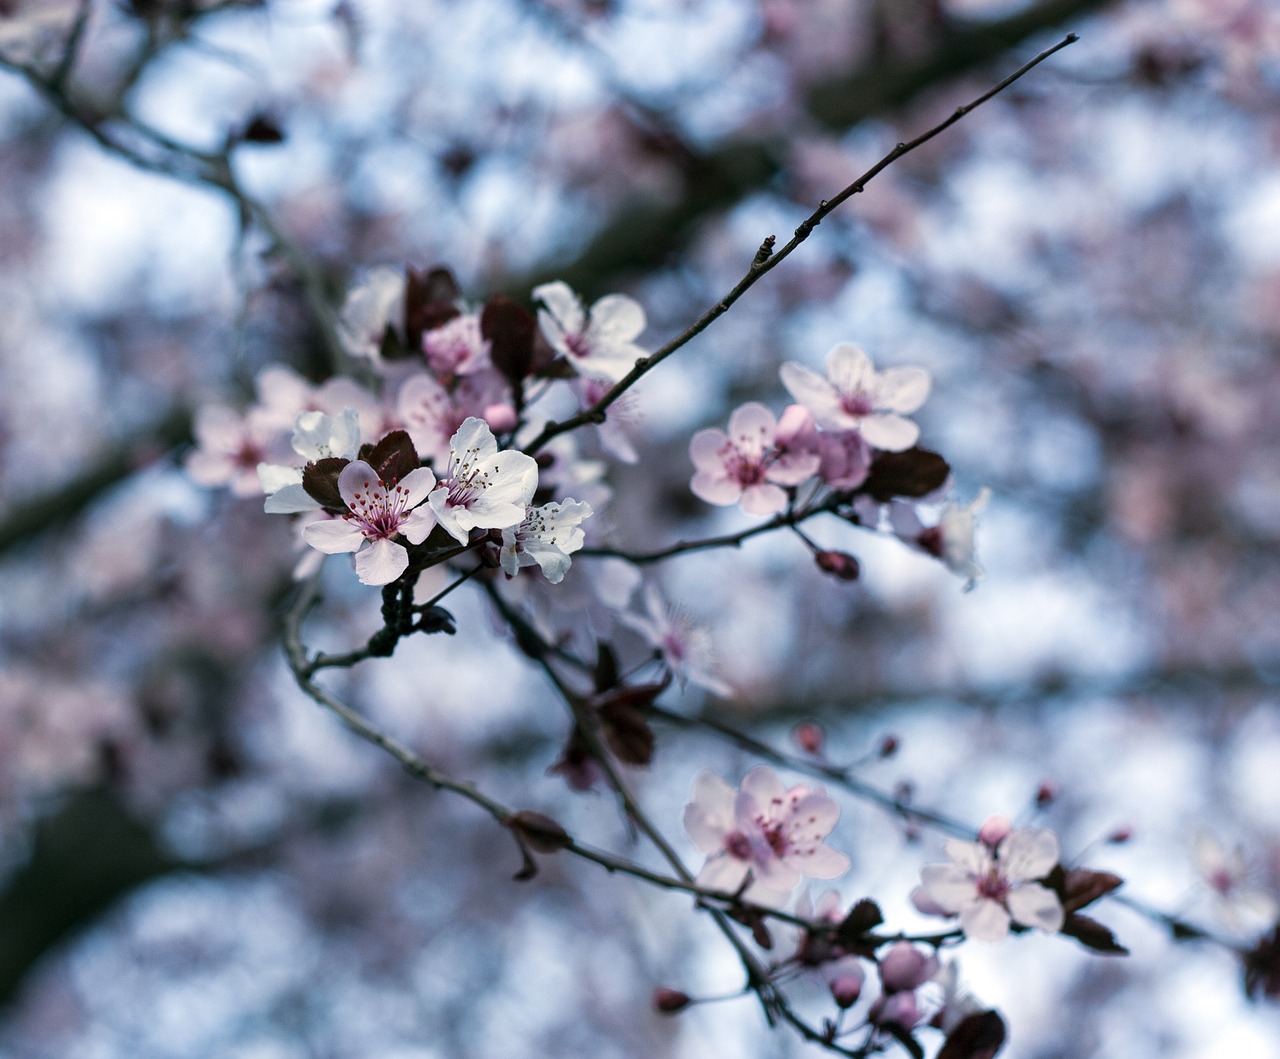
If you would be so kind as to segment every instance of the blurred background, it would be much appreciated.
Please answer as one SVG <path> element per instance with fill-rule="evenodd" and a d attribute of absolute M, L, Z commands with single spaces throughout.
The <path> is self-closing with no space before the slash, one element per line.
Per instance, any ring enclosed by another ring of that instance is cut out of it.
<path fill-rule="evenodd" d="M 822 723 L 833 760 L 856 760 L 894 733 L 900 753 L 866 765 L 865 780 L 976 823 L 992 812 L 1057 830 L 1066 856 L 1124 875 L 1128 893 L 1249 948 L 1271 925 L 1260 911 L 1280 879 L 1280 10 L 1272 0 L 259 0 L 0 0 L 0 753 L 0 1055 L 18 1057 L 376 1057 L 815 1055 L 742 1000 L 661 1018 L 648 1005 L 655 985 L 715 993 L 741 984 L 733 954 L 686 899 L 555 857 L 526 885 L 509 837 L 476 811 L 418 785 L 295 691 L 277 641 L 296 551 L 289 527 L 249 499 L 195 486 L 182 471 L 196 407 L 247 403 L 262 367 L 283 363 L 318 381 L 334 371 L 321 321 L 370 266 L 449 265 L 472 300 L 562 277 L 589 298 L 622 290 L 645 304 L 654 349 L 731 288 L 768 233 L 784 239 L 821 199 L 1071 30 L 1082 39 L 869 185 L 717 323 L 638 387 L 628 426 L 642 461 L 611 466 L 610 538 L 637 550 L 749 524 L 689 494 L 688 438 L 749 398 L 782 408 L 781 361 L 819 365 L 834 342 L 856 340 L 881 364 L 923 364 L 935 377 L 921 442 L 949 457 L 962 500 L 991 487 L 977 543 L 987 576 L 973 593 L 929 558 L 847 526 L 816 527 L 819 542 L 856 553 L 864 575 L 855 585 L 824 577 L 794 537 L 668 561 L 661 582 L 710 631 L 731 698 L 671 697 L 676 709 L 711 711 L 782 746 L 797 720 Z M 1006 1016 L 1016 1057 L 1280 1056 L 1276 1002 L 1246 999 L 1240 958 L 1225 946 L 1185 941 L 1115 902 L 1097 910 L 1134 954 L 1103 959 L 1062 938 L 1026 937 L 961 951 L 966 988 Z M 405 643 L 394 658 L 334 676 L 332 686 L 435 763 L 503 798 L 548 810 L 593 842 L 642 857 L 605 795 L 578 795 L 549 775 L 568 725 L 542 677 L 493 631 L 479 599 L 457 593 L 459 636 Z M 843 897 L 876 896 L 892 925 L 924 926 L 905 899 L 941 839 L 846 797 L 833 843 L 853 858 Z M 693 775 L 708 766 L 735 781 L 753 760 L 708 738 L 666 731 L 638 787 L 652 816 L 696 864 L 679 822 Z M 378 625 L 378 593 L 336 576 L 315 639 L 349 647 Z M 259 213 L 210 186 L 227 165 Z M 1033 817 L 1035 791 L 1047 781 L 1058 796 Z"/>

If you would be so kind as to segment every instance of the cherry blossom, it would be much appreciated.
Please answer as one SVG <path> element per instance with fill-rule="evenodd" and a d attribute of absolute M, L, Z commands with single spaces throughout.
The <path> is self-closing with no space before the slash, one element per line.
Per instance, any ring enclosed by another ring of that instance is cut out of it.
<path fill-rule="evenodd" d="M 914 506 L 904 501 L 894 501 L 890 506 L 890 522 L 895 534 L 904 541 L 941 560 L 952 572 L 965 579 L 965 591 L 971 590 L 984 575 L 984 569 L 977 560 L 975 543 L 976 515 L 989 502 L 990 490 L 984 487 L 967 506 L 950 499 L 944 506 L 935 525 L 927 527 L 922 523 Z"/>
<path fill-rule="evenodd" d="M 861 994 L 867 976 L 860 960 L 837 942 L 833 932 L 804 929 L 800 936 L 793 960 L 805 967 L 814 968 L 824 981 L 838 1006 L 842 1008 L 852 1007 Z M 834 890 L 827 890 L 814 905 L 806 889 L 797 901 L 795 912 L 798 917 L 836 926 L 843 920 L 846 914 L 840 894 Z"/>
<path fill-rule="evenodd" d="M 479 313 L 473 312 L 457 316 L 441 325 L 422 334 L 422 350 L 430 369 L 441 379 L 448 380 L 458 376 L 469 375 L 488 367 L 491 344 L 482 334 Z"/>
<path fill-rule="evenodd" d="M 848 858 L 823 843 L 839 818 L 839 808 L 820 786 L 812 789 L 799 785 L 787 789 L 771 768 L 758 766 L 747 773 L 737 791 L 715 774 L 703 771 L 695 778 L 692 799 L 684 811 L 684 827 L 699 850 L 708 857 L 696 880 L 701 886 L 735 893 L 751 877 L 744 896 L 761 904 L 780 904 L 803 875 L 813 878 L 834 878 L 848 869 Z"/>
<path fill-rule="evenodd" d="M 994 848 L 982 842 L 973 843 L 954 839 L 946 841 L 944 848 L 952 863 L 925 865 L 922 869 L 922 882 L 917 892 L 922 900 L 914 899 L 918 907 L 937 909 L 948 915 L 958 915 L 964 935 L 984 941 L 1000 941 L 1007 935 L 1011 922 L 1053 933 L 1060 929 L 1065 918 L 1062 906 L 1055 892 L 1034 881 L 1048 874 L 1059 861 L 1059 842 L 1052 830 L 1027 828 L 1010 831 Z"/>
<path fill-rule="evenodd" d="M 535 507 L 530 506 L 524 519 L 519 525 L 502 529 L 501 565 L 507 574 L 514 576 L 521 567 L 538 564 L 549 583 L 559 584 L 571 564 L 570 555 L 582 547 L 586 536 L 579 524 L 593 513 L 589 503 L 568 499 L 562 502 L 554 502 Z"/>
<path fill-rule="evenodd" d="M 915 444 L 919 434 L 918 426 L 903 415 L 916 411 L 924 402 L 930 389 L 930 377 L 924 369 L 917 367 L 890 368 L 878 373 L 865 351 L 856 344 L 845 342 L 834 346 L 826 358 L 826 378 L 795 362 L 786 362 L 780 370 L 782 382 L 794 398 L 812 411 L 819 426 L 833 430 L 858 430 L 869 445 L 888 451 L 903 451 Z"/>
<path fill-rule="evenodd" d="M 361 437 L 358 415 L 355 409 L 347 408 L 340 415 L 332 416 L 316 411 L 301 412 L 297 417 L 292 443 L 293 450 L 307 462 L 336 457 L 350 460 L 356 456 Z M 264 491 L 268 494 L 264 506 L 265 513 L 295 513 L 318 510 L 321 505 L 304 490 L 302 483 L 302 468 L 263 463 L 258 466 L 258 474 Z"/>
<path fill-rule="evenodd" d="M 448 475 L 429 497 L 429 503 L 441 526 L 463 545 L 468 542 L 470 529 L 505 529 L 519 525 L 524 520 L 538 483 L 537 462 L 527 454 L 513 450 L 498 451 L 497 443 L 488 425 L 479 418 L 469 417 L 451 438 Z"/>
<path fill-rule="evenodd" d="M 606 295 L 592 305 L 589 313 L 584 311 L 581 301 L 568 285 L 561 280 L 535 287 L 532 295 L 545 306 L 538 313 L 539 326 L 550 345 L 571 364 L 579 374 L 605 376 L 615 382 L 626 375 L 648 353 L 633 341 L 645 330 L 646 318 L 642 306 L 630 297 L 619 294 Z"/>
<path fill-rule="evenodd" d="M 731 415 L 728 433 L 714 428 L 698 431 L 690 442 L 690 455 L 696 471 L 690 486 L 695 495 L 711 504 L 724 505 L 739 502 L 745 512 L 757 515 L 771 515 L 786 507 L 787 495 L 783 487 L 798 485 L 817 471 L 821 459 L 816 454 L 783 452 L 776 444 L 778 422 L 770 411 L 761 404 L 751 402 L 740 407 Z"/>
<path fill-rule="evenodd" d="M 198 447 L 186 458 L 186 471 L 193 481 L 204 486 L 228 486 L 234 495 L 242 497 L 259 495 L 264 491 L 258 475 L 258 464 L 287 459 L 287 448 L 276 426 L 269 418 L 253 410 L 243 416 L 229 408 L 209 404 L 197 410 L 192 426 Z"/>
<path fill-rule="evenodd" d="M 372 270 L 364 280 L 349 291 L 340 314 L 339 332 L 345 347 L 351 355 L 368 358 L 376 363 L 381 362 L 380 348 L 388 325 L 398 330 L 402 326 L 406 280 L 403 272 L 387 265 Z"/>
<path fill-rule="evenodd" d="M 1193 838 L 1192 851 L 1193 858 L 1205 882 L 1217 898 L 1219 916 L 1229 930 L 1240 934 L 1274 923 L 1277 913 L 1277 902 L 1275 897 L 1250 884 L 1248 863 L 1240 846 L 1229 847 L 1211 834 L 1200 832 Z"/>
<path fill-rule="evenodd" d="M 450 455 L 450 443 L 453 436 L 468 418 L 475 417 L 488 420 L 490 410 L 498 407 L 503 388 L 495 373 L 487 371 L 465 377 L 450 389 L 428 373 L 417 373 L 406 379 L 400 388 L 397 399 L 398 412 L 416 448 L 439 468 L 447 463 Z"/>
<path fill-rule="evenodd" d="M 681 686 L 693 683 L 721 696 L 731 695 L 733 690 L 712 671 L 712 648 L 709 635 L 681 610 L 667 606 L 656 586 L 649 584 L 643 594 L 647 615 L 624 614 L 619 617 L 622 622 L 639 633 L 660 652 L 663 660 Z"/>
<path fill-rule="evenodd" d="M 328 554 L 355 552 L 355 567 L 361 582 L 370 585 L 383 585 L 394 581 L 407 569 L 409 560 L 406 548 L 393 538 L 401 535 L 414 544 L 422 543 L 435 526 L 436 520 L 429 508 L 420 507 L 436 484 L 434 475 L 428 468 L 416 468 L 398 482 L 384 482 L 367 462 L 357 460 L 344 467 L 338 477 L 338 490 L 349 510 L 337 519 L 310 522 L 304 529 L 304 539 L 313 547 Z"/>

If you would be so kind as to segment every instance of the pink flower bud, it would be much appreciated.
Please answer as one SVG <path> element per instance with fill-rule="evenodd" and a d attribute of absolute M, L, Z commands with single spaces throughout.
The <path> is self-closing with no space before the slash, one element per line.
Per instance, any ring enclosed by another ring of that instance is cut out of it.
<path fill-rule="evenodd" d="M 979 841 L 993 849 L 1013 830 L 1012 822 L 1006 817 L 994 815 L 987 818 L 980 827 L 978 834 Z"/>
<path fill-rule="evenodd" d="M 920 1020 L 920 1013 L 915 993 L 910 991 L 892 993 L 881 996 L 873 1006 L 870 1017 L 873 1022 L 880 1025 L 893 1023 L 905 1029 L 912 1029 Z"/>
<path fill-rule="evenodd" d="M 652 1002 L 655 1010 L 660 1013 L 667 1014 L 674 1014 L 690 1004 L 691 999 L 688 995 L 681 991 L 667 987 L 659 987 L 654 991 Z"/>
<path fill-rule="evenodd" d="M 518 420 L 515 410 L 511 405 L 504 403 L 496 403 L 486 407 L 483 411 L 483 418 L 494 434 L 507 433 L 516 427 Z"/>
<path fill-rule="evenodd" d="M 1133 829 L 1128 825 L 1122 825 L 1114 830 L 1107 838 L 1106 841 L 1111 844 L 1124 844 L 1130 841 L 1133 836 Z"/>
<path fill-rule="evenodd" d="M 897 942 L 879 960 L 879 972 L 886 993 L 913 990 L 931 978 L 937 972 L 938 964 L 936 957 L 919 949 L 907 942 Z"/>
<path fill-rule="evenodd" d="M 1054 780 L 1047 780 L 1042 782 L 1037 791 L 1035 798 L 1036 805 L 1039 807 L 1044 807 L 1056 800 L 1059 794 L 1059 786 Z"/>
<path fill-rule="evenodd" d="M 845 581 L 853 581 L 858 579 L 860 572 L 860 565 L 855 557 L 847 553 L 831 550 L 823 550 L 815 553 L 815 562 L 823 571 Z"/>
<path fill-rule="evenodd" d="M 805 752 L 814 755 L 821 754 L 825 740 L 825 731 L 818 725 L 811 722 L 803 722 L 794 726 L 791 733 L 793 741 Z"/>
<path fill-rule="evenodd" d="M 880 747 L 879 754 L 880 758 L 889 758 L 896 754 L 900 745 L 900 741 L 896 735 L 891 734 L 884 737 Z"/>
<path fill-rule="evenodd" d="M 936 903 L 922 886 L 917 886 L 910 892 L 909 899 L 912 905 L 920 912 L 925 915 L 948 917 L 952 917 L 955 913 L 949 911 Z"/>
<path fill-rule="evenodd" d="M 861 976 L 846 974 L 835 978 L 829 984 L 829 988 L 836 1003 L 840 1008 L 847 1009 L 857 1002 L 861 993 L 863 982 Z"/>

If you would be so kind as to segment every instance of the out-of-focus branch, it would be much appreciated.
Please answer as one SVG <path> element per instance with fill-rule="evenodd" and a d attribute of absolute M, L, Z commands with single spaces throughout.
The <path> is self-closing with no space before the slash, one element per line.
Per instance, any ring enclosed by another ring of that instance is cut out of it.
<path fill-rule="evenodd" d="M 191 439 L 190 412 L 178 407 L 157 423 L 101 454 L 93 464 L 51 492 L 39 495 L 10 507 L 0 521 L 0 553 L 4 552 L 76 517 L 99 497 L 133 473 L 177 446 L 189 443 Z"/>
<path fill-rule="evenodd" d="M 798 227 L 789 241 L 775 251 L 772 234 L 765 239 L 746 273 L 730 291 L 683 331 L 650 355 L 638 361 L 631 371 L 608 390 L 595 404 L 560 422 L 550 422 L 524 449 L 532 455 L 553 438 L 584 425 L 603 421 L 606 410 L 646 374 L 708 328 L 761 278 L 793 253 L 823 220 L 853 195 L 861 193 L 872 179 L 903 156 L 930 141 L 1054 54 L 1079 39 L 1075 34 L 1069 34 L 1053 46 L 1046 49 L 988 90 L 968 103 L 957 107 L 950 116 L 911 140 L 899 143 L 873 166 L 831 198 L 823 201 Z"/>
<path fill-rule="evenodd" d="M 642 198 L 623 206 L 574 260 L 538 269 L 533 275 L 516 280 L 494 281 L 494 288 L 529 289 L 542 282 L 560 278 L 590 298 L 614 289 L 620 275 L 663 265 L 687 245 L 700 224 L 770 183 L 783 169 L 787 144 L 780 140 L 737 139 L 702 154 L 681 156 L 681 193 L 668 202 Z M 1114 4 L 1117 0 L 1045 0 L 998 20 L 952 21 L 922 50 L 914 54 L 884 53 L 848 75 L 821 83 L 809 91 L 806 108 L 815 121 L 830 128 L 847 128 L 870 118 L 883 117 L 930 89 L 995 61 L 1031 37 Z"/>

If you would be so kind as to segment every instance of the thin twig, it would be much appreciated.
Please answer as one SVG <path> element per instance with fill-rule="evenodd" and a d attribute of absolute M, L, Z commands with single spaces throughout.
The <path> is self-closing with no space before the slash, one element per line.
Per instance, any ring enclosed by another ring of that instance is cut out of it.
<path fill-rule="evenodd" d="M 766 239 L 742 279 L 719 301 L 682 332 L 648 357 L 640 359 L 629 373 L 616 383 L 593 405 L 562 421 L 548 423 L 524 450 L 533 455 L 556 436 L 588 424 L 602 422 L 606 410 L 646 374 L 705 330 L 761 278 L 789 256 L 827 216 L 852 196 L 863 191 L 867 183 L 891 164 L 935 137 L 1012 84 L 1049 57 L 1077 40 L 1077 34 L 1070 33 L 972 101 L 959 107 L 946 119 L 910 141 L 899 143 L 877 163 L 832 198 L 823 202 L 796 230 L 791 240 L 775 252 L 771 252 L 773 236 Z"/>

